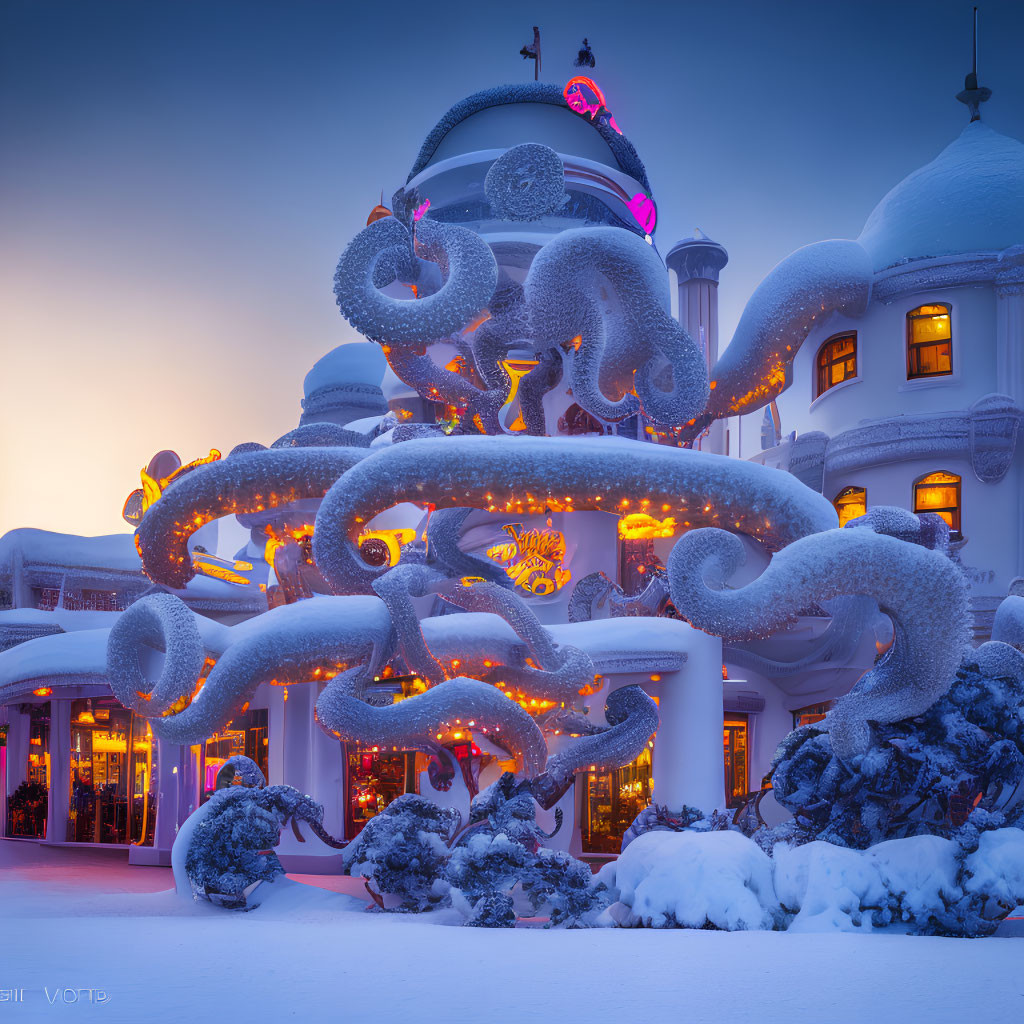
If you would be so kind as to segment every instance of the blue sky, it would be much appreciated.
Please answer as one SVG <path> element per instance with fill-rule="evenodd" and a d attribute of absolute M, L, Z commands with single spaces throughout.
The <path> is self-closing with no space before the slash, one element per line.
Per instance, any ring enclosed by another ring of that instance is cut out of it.
<path fill-rule="evenodd" d="M 94 534 L 121 530 L 120 506 L 154 451 L 171 446 L 187 459 L 246 440 L 270 441 L 297 423 L 302 378 L 319 355 L 354 336 L 335 309 L 330 282 L 337 257 L 379 197 L 403 182 L 424 135 L 450 104 L 479 88 L 532 78 L 532 66 L 517 56 L 535 21 L 541 26 L 545 80 L 564 83 L 581 37 L 589 37 L 598 61 L 593 74 L 647 166 L 659 208 L 660 251 L 698 226 L 727 247 L 732 257 L 721 284 L 723 344 L 758 280 L 791 250 L 820 238 L 857 235 L 873 206 L 893 184 L 931 158 L 961 130 L 967 113 L 954 99 L 969 66 L 971 4 L 958 2 L 836 2 L 598 3 L 353 5 L 341 2 L 6 0 L 0 12 L 0 325 L 5 393 L 0 409 L 0 532 L 21 525 Z M 1023 3 L 991 2 L 981 5 L 980 77 L 995 93 L 983 113 L 996 130 L 1024 139 Z"/>

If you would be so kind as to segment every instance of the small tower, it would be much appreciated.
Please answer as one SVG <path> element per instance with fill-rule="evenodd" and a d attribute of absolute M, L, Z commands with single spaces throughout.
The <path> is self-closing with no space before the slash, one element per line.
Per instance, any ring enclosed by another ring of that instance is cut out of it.
<path fill-rule="evenodd" d="M 723 246 L 709 238 L 697 229 L 694 236 L 677 242 L 668 253 L 665 259 L 667 267 L 676 274 L 678 291 L 678 320 L 701 348 L 710 371 L 718 359 L 718 285 L 720 272 L 728 263 L 728 254 Z M 710 429 L 709 436 L 699 445 L 703 450 L 724 453 L 724 425 L 718 420 Z"/>

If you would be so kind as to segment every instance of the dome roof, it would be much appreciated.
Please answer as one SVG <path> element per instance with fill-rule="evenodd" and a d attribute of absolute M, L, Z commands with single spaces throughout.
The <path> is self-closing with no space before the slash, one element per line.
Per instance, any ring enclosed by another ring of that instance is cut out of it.
<path fill-rule="evenodd" d="M 1024 143 L 1000 134 L 981 121 L 972 122 L 933 161 L 908 176 L 883 198 L 868 218 L 859 240 L 868 252 L 877 271 L 901 262 L 960 253 L 1001 250 L 1024 242 Z"/>
<path fill-rule="evenodd" d="M 379 387 L 387 367 L 385 356 L 378 345 L 368 342 L 353 342 L 338 346 L 316 362 L 304 379 L 304 395 L 307 399 L 315 392 L 323 388 L 351 384 Z"/>

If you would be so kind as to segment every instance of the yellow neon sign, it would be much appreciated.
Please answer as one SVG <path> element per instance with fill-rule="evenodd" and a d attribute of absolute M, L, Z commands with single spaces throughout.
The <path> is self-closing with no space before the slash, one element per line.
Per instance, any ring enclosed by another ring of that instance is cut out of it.
<path fill-rule="evenodd" d="M 518 587 L 537 596 L 547 596 L 561 589 L 571 578 L 570 571 L 561 567 L 566 551 L 564 535 L 560 531 L 535 529 L 523 532 L 522 524 L 507 524 L 502 528 L 510 536 L 510 541 L 495 545 L 486 551 L 488 557 L 504 566 L 506 573 Z"/>

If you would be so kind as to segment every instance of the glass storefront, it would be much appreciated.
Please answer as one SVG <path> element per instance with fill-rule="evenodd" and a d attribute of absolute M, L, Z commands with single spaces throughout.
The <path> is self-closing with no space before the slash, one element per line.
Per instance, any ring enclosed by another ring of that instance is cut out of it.
<path fill-rule="evenodd" d="M 371 818 L 382 811 L 400 795 L 417 792 L 417 776 L 416 753 L 411 751 L 382 752 L 374 748 L 346 745 L 346 783 L 347 791 L 345 833 L 346 838 L 354 838 Z"/>
<path fill-rule="evenodd" d="M 622 836 L 636 817 L 650 802 L 652 786 L 652 749 L 649 745 L 635 761 L 621 768 L 608 772 L 587 772 L 581 827 L 582 850 L 586 853 L 619 854 Z"/>
<path fill-rule="evenodd" d="M 728 807 L 735 807 L 741 805 L 743 799 L 750 791 L 748 764 L 748 720 L 746 715 L 735 715 L 724 720 L 724 730 L 725 793 Z"/>
<path fill-rule="evenodd" d="M 265 778 L 269 779 L 269 758 L 268 713 L 267 709 L 246 710 L 237 716 L 220 731 L 207 739 L 202 751 L 201 780 L 204 801 L 215 791 L 217 774 L 225 762 L 232 756 L 243 755 L 249 758 L 259 766 Z"/>
<path fill-rule="evenodd" d="M 26 766 L 25 779 L 8 797 L 8 807 L 6 836 L 46 839 L 48 798 L 50 779 L 50 735 L 51 705 L 48 701 L 31 706 L 29 744 Z"/>
<path fill-rule="evenodd" d="M 156 748 L 148 722 L 126 710 L 115 699 L 99 697 L 73 701 L 71 707 L 71 787 L 67 839 L 71 842 L 152 845 L 156 822 L 157 798 L 157 771 Z"/>

